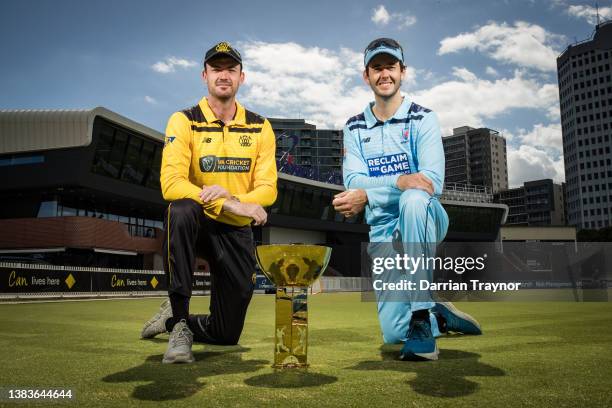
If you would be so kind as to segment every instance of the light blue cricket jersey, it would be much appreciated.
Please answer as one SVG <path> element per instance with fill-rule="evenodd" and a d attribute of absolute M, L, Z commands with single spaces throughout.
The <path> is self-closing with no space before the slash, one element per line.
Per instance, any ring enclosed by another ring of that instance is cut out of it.
<path fill-rule="evenodd" d="M 400 175 L 421 172 L 433 182 L 435 196 L 440 196 L 442 192 L 445 168 L 445 159 L 440 128 L 437 118 L 434 112 L 410 101 L 408 97 L 404 97 L 403 102 L 392 117 L 384 122 L 379 121 L 372 112 L 373 102 L 367 105 L 363 112 L 349 119 L 344 128 L 344 147 L 343 172 L 344 184 L 347 189 L 364 189 L 368 197 L 368 205 L 366 209 L 366 220 L 369 225 L 385 224 L 398 216 L 398 203 L 401 192 L 395 185 Z"/>

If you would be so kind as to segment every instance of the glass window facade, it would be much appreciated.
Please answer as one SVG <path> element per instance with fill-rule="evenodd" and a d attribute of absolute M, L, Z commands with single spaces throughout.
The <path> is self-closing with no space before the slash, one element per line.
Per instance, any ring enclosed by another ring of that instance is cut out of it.
<path fill-rule="evenodd" d="M 339 192 L 315 186 L 304 185 L 296 183 L 292 183 L 285 180 L 279 179 L 277 184 L 278 192 L 278 196 L 276 201 L 270 210 L 272 214 L 276 214 L 327 221 L 353 223 L 364 223 L 364 213 L 354 217 L 346 219 L 335 211 L 331 203 L 333 199 L 333 195 Z"/>
<path fill-rule="evenodd" d="M 449 218 L 449 226 L 448 231 L 454 234 L 468 233 L 487 234 L 496 236 L 499 229 L 503 209 L 488 207 L 470 207 L 450 205 L 445 205 L 444 207 L 448 214 Z"/>
<path fill-rule="evenodd" d="M 11 166 L 26 165 L 31 164 L 44 163 L 45 159 L 43 154 L 30 154 L 28 155 L 11 155 L 5 156 L 0 158 L 0 166 Z"/>
<path fill-rule="evenodd" d="M 127 216 L 121 215 L 101 209 L 96 209 L 84 202 L 71 200 L 63 200 L 61 196 L 56 199 L 48 201 L 41 201 L 37 216 L 40 218 L 70 216 L 78 216 L 89 217 L 113 221 L 120 222 L 126 225 L 131 236 L 154 238 L 157 234 L 155 228 L 163 230 L 163 221 L 160 219 L 151 219 L 145 218 L 139 215 L 133 216 Z"/>
<path fill-rule="evenodd" d="M 161 163 L 161 152 L 164 144 L 160 141 L 153 141 L 98 117 L 95 122 L 93 135 L 95 146 L 95 153 L 91 171 L 96 174 L 120 180 L 132 184 L 144 186 L 152 189 L 159 190 L 160 186 L 159 180 Z"/>

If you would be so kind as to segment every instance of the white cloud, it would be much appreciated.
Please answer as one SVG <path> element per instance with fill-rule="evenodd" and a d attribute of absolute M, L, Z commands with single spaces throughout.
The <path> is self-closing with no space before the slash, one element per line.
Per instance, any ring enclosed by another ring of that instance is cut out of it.
<path fill-rule="evenodd" d="M 496 77 L 499 75 L 498 71 L 493 68 L 494 67 L 488 66 L 486 68 L 486 73 L 491 76 Z"/>
<path fill-rule="evenodd" d="M 545 125 L 541 124 L 536 124 L 530 132 L 521 132 L 520 137 L 523 144 L 526 145 L 547 150 L 553 150 L 560 154 L 563 148 L 562 143 L 562 132 L 560 123 L 556 123 Z"/>
<path fill-rule="evenodd" d="M 373 13 L 371 18 L 372 22 L 373 22 L 378 25 L 384 25 L 388 24 L 391 18 L 390 14 L 389 14 L 384 5 L 378 5 L 373 11 Z"/>
<path fill-rule="evenodd" d="M 278 116 L 301 117 L 320 126 L 341 128 L 349 117 L 359 112 L 372 99 L 372 92 L 361 82 L 362 64 L 362 54 L 349 49 L 331 50 L 318 47 L 305 47 L 296 43 L 280 43 L 248 42 L 240 45 L 244 52 L 246 81 L 242 95 L 244 100 Z M 518 69 L 510 78 L 481 79 L 465 68 L 453 67 L 455 78 L 438 84 L 428 89 L 415 89 L 418 77 L 427 76 L 421 71 L 408 66 L 403 89 L 409 90 L 408 95 L 418 103 L 431 108 L 438 114 L 445 135 L 452 133 L 452 128 L 465 125 L 476 126 L 488 126 L 491 119 L 506 114 L 513 109 L 536 109 L 552 117 L 555 111 L 558 119 L 558 89 L 556 84 L 546 84 Z"/>
<path fill-rule="evenodd" d="M 467 125 L 476 127 L 487 126 L 487 121 L 498 116 L 506 114 L 513 109 L 532 109 L 541 110 L 547 113 L 558 107 L 558 94 L 552 91 L 558 86 L 554 84 L 542 84 L 519 70 L 515 71 L 512 78 L 502 78 L 491 80 L 478 78 L 475 74 L 464 68 L 453 67 L 453 74 L 457 79 L 446 81 L 431 88 L 414 92 L 411 97 L 418 103 L 431 108 L 438 114 L 444 135 L 452 134 L 452 128 Z"/>
<path fill-rule="evenodd" d="M 453 37 L 446 37 L 440 42 L 439 55 L 459 52 L 465 49 L 481 52 L 500 62 L 543 71 L 556 71 L 556 58 L 560 52 L 556 49 L 563 37 L 550 33 L 540 26 L 520 21 L 516 21 L 513 26 L 504 23 L 491 22 L 471 32 L 462 33 Z"/>
<path fill-rule="evenodd" d="M 511 146 L 508 147 L 508 161 L 509 183 L 510 188 L 517 187 L 528 181 L 547 178 L 551 178 L 555 183 L 562 183 L 565 179 L 563 157 L 560 157 L 555 160 L 545 151 L 532 146 L 522 145 L 517 149 Z"/>
<path fill-rule="evenodd" d="M 594 7 L 586 5 L 570 5 L 566 12 L 573 17 L 585 19 L 588 23 L 593 25 L 597 24 L 597 9 Z M 612 19 L 612 7 L 600 7 L 599 12 L 600 20 L 603 21 L 607 19 Z"/>
<path fill-rule="evenodd" d="M 565 180 L 562 147 L 561 126 L 557 122 L 546 125 L 540 123 L 533 126 L 532 130 L 518 129 L 517 135 L 505 129 L 499 132 L 507 139 L 509 187 L 517 187 L 528 181 L 546 178 L 550 178 L 559 184 Z"/>
<path fill-rule="evenodd" d="M 240 45 L 243 51 L 246 80 L 242 98 L 247 103 L 254 104 L 274 114 L 289 117 L 302 117 L 319 126 L 341 128 L 348 118 L 358 113 L 373 98 L 370 89 L 362 82 L 363 54 L 344 48 L 333 50 L 317 47 L 305 47 L 296 43 L 281 43 L 247 42 Z M 413 67 L 408 66 L 403 86 L 407 88 L 415 85 L 417 76 L 422 73 Z"/>
<path fill-rule="evenodd" d="M 150 96 L 146 95 L 144 97 L 144 101 L 150 104 L 156 104 L 159 102 L 154 98 Z"/>
<path fill-rule="evenodd" d="M 504 137 L 508 143 L 513 142 L 511 141 L 516 140 L 516 137 L 513 132 L 509 130 L 504 128 L 505 129 L 496 129 L 500 134 L 500 135 Z"/>
<path fill-rule="evenodd" d="M 453 75 L 465 82 L 474 82 L 478 80 L 478 79 L 475 74 L 465 68 L 463 68 L 453 67 Z"/>
<path fill-rule="evenodd" d="M 491 127 L 491 120 L 518 109 L 535 110 L 547 116 L 556 109 L 557 117 L 548 124 L 538 123 L 532 130 L 500 131 L 508 140 L 509 175 L 511 183 L 518 185 L 525 181 L 541 178 L 552 178 L 558 181 L 563 180 L 563 162 L 561 152 L 557 84 L 544 83 L 540 75 L 530 75 L 524 70 L 515 70 L 512 77 L 484 79 L 463 67 L 452 67 L 453 78 L 427 89 L 415 89 L 418 79 L 431 73 L 409 67 L 403 89 L 412 100 L 434 110 L 438 115 L 445 135 L 451 134 L 454 127 L 467 125 L 477 127 L 484 126 Z M 363 67 L 362 54 L 346 48 L 333 50 L 317 47 L 308 47 L 295 43 L 246 42 L 239 45 L 244 57 L 246 81 L 241 91 L 241 100 L 253 108 L 275 117 L 301 117 L 321 128 L 341 128 L 348 118 L 360 112 L 367 103 L 373 99 L 371 90 L 360 80 Z M 522 145 L 519 149 L 512 146 Z"/>
<path fill-rule="evenodd" d="M 372 12 L 371 21 L 380 26 L 385 26 L 391 23 L 397 24 L 397 28 L 400 29 L 408 27 L 413 25 L 417 22 L 417 18 L 409 13 L 395 12 L 391 14 L 389 13 L 384 5 L 378 5 Z"/>
<path fill-rule="evenodd" d="M 417 19 L 415 16 L 407 14 L 401 13 L 395 13 L 391 16 L 398 22 L 399 25 L 398 28 L 404 28 L 409 27 L 417 23 Z"/>
<path fill-rule="evenodd" d="M 174 57 L 169 57 L 162 61 L 158 61 L 150 67 L 156 72 L 165 74 L 168 73 L 175 72 L 177 67 L 185 69 L 193 67 L 198 65 L 195 61 Z"/>
<path fill-rule="evenodd" d="M 318 47 L 305 47 L 296 43 L 280 43 L 248 42 L 240 45 L 243 50 L 246 81 L 242 99 L 247 103 L 258 105 L 277 116 L 302 117 L 319 126 L 341 128 L 348 118 L 358 113 L 371 98 L 371 93 L 364 84 L 359 85 L 363 67 L 362 54 L 345 48 L 335 51 Z M 412 76 L 416 75 L 412 69 Z"/>

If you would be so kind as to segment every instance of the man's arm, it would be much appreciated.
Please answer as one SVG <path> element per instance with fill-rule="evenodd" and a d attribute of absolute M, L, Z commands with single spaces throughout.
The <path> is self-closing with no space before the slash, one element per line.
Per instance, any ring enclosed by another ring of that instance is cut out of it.
<path fill-rule="evenodd" d="M 234 195 L 243 203 L 253 203 L 258 204 L 264 207 L 272 205 L 276 201 L 277 193 L 277 172 L 275 154 L 275 135 L 269 122 L 266 118 L 262 129 L 261 142 L 258 155 L 254 164 L 253 181 L 253 190 L 247 193 Z"/>
<path fill-rule="evenodd" d="M 431 181 L 434 195 L 438 196 L 442 194 L 445 172 L 445 158 L 440 127 L 436 114 L 432 112 L 426 114 L 419 128 L 416 144 L 419 172 L 425 176 Z"/>
<path fill-rule="evenodd" d="M 189 198 L 201 204 L 206 211 L 215 215 L 220 215 L 225 198 L 220 198 L 205 202 L 199 197 L 203 187 L 192 184 L 189 178 L 189 171 L 192 159 L 191 130 L 189 121 L 181 112 L 176 112 L 170 118 L 167 125 L 166 132 L 165 146 L 163 150 L 160 178 L 162 194 L 164 199 L 168 201 L 172 201 L 185 198 Z"/>

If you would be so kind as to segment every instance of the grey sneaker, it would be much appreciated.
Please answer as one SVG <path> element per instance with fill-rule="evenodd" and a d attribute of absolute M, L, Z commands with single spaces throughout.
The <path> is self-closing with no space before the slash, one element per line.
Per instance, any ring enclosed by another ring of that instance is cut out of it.
<path fill-rule="evenodd" d="M 167 332 L 166 331 L 165 323 L 168 318 L 172 317 L 172 312 L 171 305 L 169 299 L 166 299 L 160 306 L 159 310 L 150 320 L 145 323 L 143 328 L 141 332 L 141 338 L 144 339 L 152 338 L 159 334 Z"/>
<path fill-rule="evenodd" d="M 193 334 L 183 318 L 181 321 L 175 324 L 173 330 L 170 335 L 168 346 L 163 358 L 162 363 L 168 364 L 175 363 L 193 363 L 195 360 L 192 352 Z"/>

